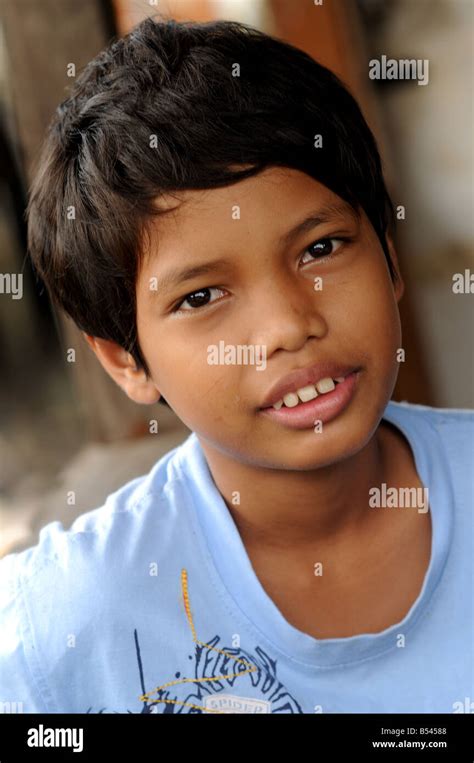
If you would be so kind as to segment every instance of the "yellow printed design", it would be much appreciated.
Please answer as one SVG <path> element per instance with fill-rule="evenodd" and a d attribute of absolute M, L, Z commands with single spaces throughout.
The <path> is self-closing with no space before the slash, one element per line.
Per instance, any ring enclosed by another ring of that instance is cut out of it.
<path fill-rule="evenodd" d="M 137 630 L 133 631 L 141 685 L 143 693 L 138 698 L 142 706 L 141 713 L 165 714 L 184 713 L 303 713 L 302 708 L 277 678 L 277 661 L 271 658 L 261 647 L 257 646 L 253 655 L 240 648 L 219 648 L 220 639 L 218 635 L 207 641 L 199 640 L 196 632 L 189 594 L 187 569 L 181 569 L 181 585 L 184 610 L 195 646 L 194 659 L 194 677 L 182 677 L 180 672 L 175 672 L 175 678 L 145 692 L 145 682 Z M 107 708 L 103 708 L 97 712 L 104 712 Z M 87 712 L 93 712 L 91 707 Z"/>

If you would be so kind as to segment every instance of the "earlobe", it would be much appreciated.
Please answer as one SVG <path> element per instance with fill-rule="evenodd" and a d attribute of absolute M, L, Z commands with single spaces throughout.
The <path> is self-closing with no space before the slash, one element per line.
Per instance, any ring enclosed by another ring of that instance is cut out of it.
<path fill-rule="evenodd" d="M 109 375 L 123 390 L 131 400 L 140 404 L 152 404 L 157 402 L 161 396 L 152 379 L 146 375 L 144 369 L 138 367 L 132 355 L 119 345 L 113 341 L 91 336 L 82 331 L 84 337 L 105 370 Z"/>
<path fill-rule="evenodd" d="M 133 367 L 129 366 L 124 369 L 123 376 L 123 380 L 120 385 L 124 390 L 129 398 L 135 402 L 141 404 L 152 404 L 157 403 L 161 395 L 150 378 L 148 378 L 144 370 L 137 368 L 135 363 L 132 358 Z"/>

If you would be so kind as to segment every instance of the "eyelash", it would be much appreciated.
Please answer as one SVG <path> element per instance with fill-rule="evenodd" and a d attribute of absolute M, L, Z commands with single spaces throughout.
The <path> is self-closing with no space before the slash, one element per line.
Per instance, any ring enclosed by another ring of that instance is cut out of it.
<path fill-rule="evenodd" d="M 172 313 L 189 313 L 201 311 L 215 303 L 212 302 L 205 305 L 186 309 L 179 309 L 179 306 L 190 297 L 201 292 L 208 291 L 215 289 L 219 291 L 224 291 L 218 287 L 211 286 L 197 289 L 185 295 L 176 303 L 171 310 Z M 304 254 L 313 247 L 324 242 L 336 242 L 350 243 L 353 239 L 349 237 L 340 237 L 328 237 L 317 240 L 313 242 L 304 250 Z M 332 252 L 324 257 L 313 260 L 313 262 L 318 262 L 323 261 L 329 258 L 334 258 L 338 250 L 336 252 Z"/>

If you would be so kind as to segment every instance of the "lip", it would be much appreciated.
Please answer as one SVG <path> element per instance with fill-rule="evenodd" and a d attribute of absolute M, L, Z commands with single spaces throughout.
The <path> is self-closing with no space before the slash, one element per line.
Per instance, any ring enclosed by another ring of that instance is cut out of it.
<path fill-rule="evenodd" d="M 301 430 L 314 427 L 316 421 L 327 423 L 342 413 L 349 404 L 354 396 L 361 369 L 357 369 L 345 376 L 344 381 L 337 384 L 334 390 L 320 395 L 314 399 L 291 408 L 283 406 L 278 410 L 271 407 L 259 410 L 260 415 L 267 417 L 284 426 L 294 429 Z M 335 374 L 339 376 L 344 374 Z"/>
<path fill-rule="evenodd" d="M 270 407 L 281 399 L 289 392 L 294 392 L 298 389 L 308 385 L 313 384 L 326 377 L 334 378 L 347 376 L 351 373 L 360 370 L 358 367 L 327 362 L 320 362 L 308 367 L 304 369 L 297 369 L 279 380 L 269 391 L 267 395 L 261 404 L 260 408 L 263 409 Z"/>

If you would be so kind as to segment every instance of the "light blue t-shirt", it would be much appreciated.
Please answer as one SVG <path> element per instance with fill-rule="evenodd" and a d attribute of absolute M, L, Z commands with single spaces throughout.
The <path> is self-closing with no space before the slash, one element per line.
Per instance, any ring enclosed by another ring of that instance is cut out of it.
<path fill-rule="evenodd" d="M 251 713 L 433 713 L 474 712 L 473 639 L 473 583 L 474 411 L 436 408 L 390 401 L 383 416 L 403 432 L 411 445 L 422 484 L 428 488 L 433 531 L 431 559 L 420 594 L 403 620 L 380 632 L 341 638 L 317 639 L 291 626 L 265 591 L 253 569 L 232 516 L 216 486 L 195 433 L 159 460 L 148 474 L 133 480 L 108 497 L 104 505 L 77 518 L 68 532 L 58 520 L 41 529 L 38 545 L 0 560 L 0 704 L 5 713 L 16 703 L 16 712 L 77 713 L 98 712 L 164 713 L 228 712 Z"/>

